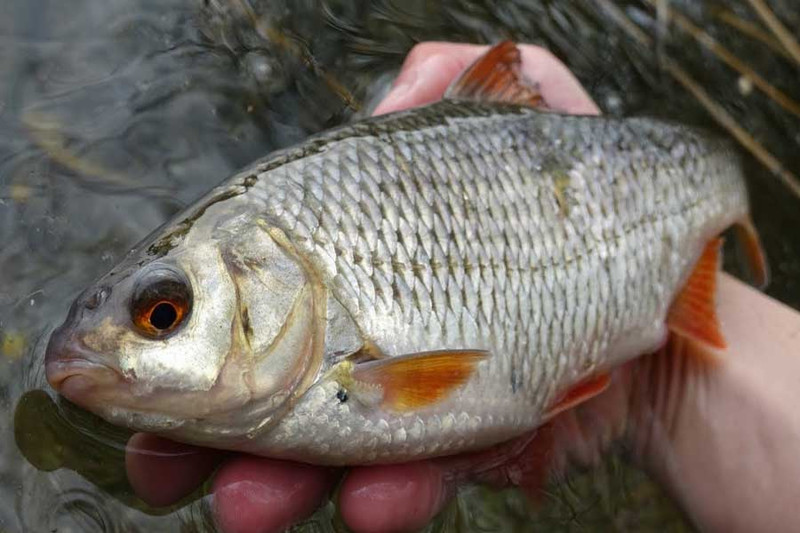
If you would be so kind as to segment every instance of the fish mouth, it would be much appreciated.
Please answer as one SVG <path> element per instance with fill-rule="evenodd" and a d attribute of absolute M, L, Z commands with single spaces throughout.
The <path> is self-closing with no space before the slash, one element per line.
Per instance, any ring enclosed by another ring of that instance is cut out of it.
<path fill-rule="evenodd" d="M 45 371 L 47 380 L 54 389 L 69 400 L 84 406 L 92 395 L 102 389 L 119 384 L 124 381 L 124 377 L 118 370 L 99 360 L 98 356 L 83 349 L 65 335 L 63 331 L 57 330 L 53 334 L 47 347 L 45 359 Z"/>
<path fill-rule="evenodd" d="M 71 356 L 47 362 L 45 367 L 47 379 L 51 386 L 63 396 L 75 403 L 83 405 L 89 396 L 98 389 L 116 385 L 123 381 L 123 377 L 114 369 L 106 365 L 92 361 L 82 357 Z"/>
<path fill-rule="evenodd" d="M 118 372 L 106 365 L 99 363 L 80 357 L 68 357 L 62 359 L 46 362 L 46 369 L 47 380 L 56 390 L 60 390 L 70 378 L 83 377 L 87 378 L 92 377 L 99 377 L 106 378 L 100 381 L 107 381 L 107 377 L 115 377 L 114 382 L 119 381 L 122 377 Z"/>

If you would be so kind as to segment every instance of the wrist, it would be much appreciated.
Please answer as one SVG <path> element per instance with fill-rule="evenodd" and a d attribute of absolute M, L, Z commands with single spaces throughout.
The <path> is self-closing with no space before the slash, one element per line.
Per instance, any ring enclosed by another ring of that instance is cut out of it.
<path fill-rule="evenodd" d="M 642 462 L 672 493 L 703 530 L 785 530 L 794 520 L 793 503 L 800 498 L 800 462 L 796 458 L 796 451 L 800 446 L 800 415 L 795 407 L 800 401 L 800 354 L 797 345 L 800 334 L 800 314 L 727 276 L 721 276 L 719 299 L 719 315 L 729 347 L 720 357 L 719 363 L 711 365 L 689 358 L 654 356 L 638 367 L 632 383 L 630 429 L 631 441 Z"/>

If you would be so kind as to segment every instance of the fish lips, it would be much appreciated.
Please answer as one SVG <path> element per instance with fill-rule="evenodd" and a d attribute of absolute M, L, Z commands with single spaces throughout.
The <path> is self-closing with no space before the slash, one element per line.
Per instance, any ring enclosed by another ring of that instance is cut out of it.
<path fill-rule="evenodd" d="M 86 349 L 71 335 L 68 326 L 64 324 L 53 332 L 47 347 L 45 357 L 45 368 L 47 380 L 54 389 L 71 401 L 80 405 L 84 404 L 94 392 L 101 388 L 117 385 L 125 380 L 120 371 L 101 361 L 98 355 Z"/>

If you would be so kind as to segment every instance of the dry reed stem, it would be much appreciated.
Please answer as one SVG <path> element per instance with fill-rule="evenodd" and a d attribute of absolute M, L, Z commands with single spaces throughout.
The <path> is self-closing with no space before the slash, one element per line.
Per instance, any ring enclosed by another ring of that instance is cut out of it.
<path fill-rule="evenodd" d="M 769 7 L 764 0 L 748 0 L 749 4 L 753 8 L 795 61 L 800 65 L 800 45 L 791 33 L 781 22 Z"/>
<path fill-rule="evenodd" d="M 783 167 L 780 161 L 743 128 L 736 121 L 722 106 L 715 102 L 705 89 L 674 61 L 668 58 L 664 58 L 663 63 L 664 67 L 670 75 L 692 94 L 695 98 L 718 123 L 724 128 L 748 151 L 774 174 L 795 195 L 800 198 L 800 180 L 791 172 Z M 649 47 L 653 47 L 653 39 L 645 33 L 627 17 L 621 9 L 609 0 L 595 0 L 609 16 L 632 38 L 636 40 L 641 44 Z"/>
<path fill-rule="evenodd" d="M 743 19 L 739 17 L 733 12 L 723 8 L 712 8 L 712 15 L 724 23 L 737 30 L 741 33 L 754 39 L 760 41 L 777 53 L 787 59 L 791 60 L 792 58 L 785 48 L 781 44 L 781 43 L 770 34 L 763 30 L 759 25 Z"/>
<path fill-rule="evenodd" d="M 765 166 L 778 177 L 791 192 L 800 198 L 800 182 L 796 176 L 788 170 L 784 168 L 780 161 L 773 155 L 751 135 L 736 122 L 735 118 L 728 113 L 723 107 L 713 100 L 709 94 L 685 71 L 676 63 L 667 58 L 664 63 L 667 71 L 696 98 L 712 117 Z"/>
<path fill-rule="evenodd" d="M 690 35 L 719 59 L 751 81 L 771 99 L 779 105 L 796 116 L 800 117 L 800 104 L 782 91 L 770 83 L 711 36 L 678 11 L 673 9 L 666 8 L 667 17 L 673 20 L 679 28 Z M 652 5 L 655 5 L 655 0 L 645 0 Z"/>

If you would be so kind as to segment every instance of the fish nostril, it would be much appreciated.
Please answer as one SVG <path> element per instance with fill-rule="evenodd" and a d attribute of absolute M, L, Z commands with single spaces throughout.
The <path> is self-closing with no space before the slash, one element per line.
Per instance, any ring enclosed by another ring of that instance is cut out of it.
<path fill-rule="evenodd" d="M 110 289 L 106 287 L 101 287 L 96 290 L 85 300 L 84 305 L 85 308 L 91 310 L 95 309 L 101 305 L 107 298 L 110 292 Z"/>

